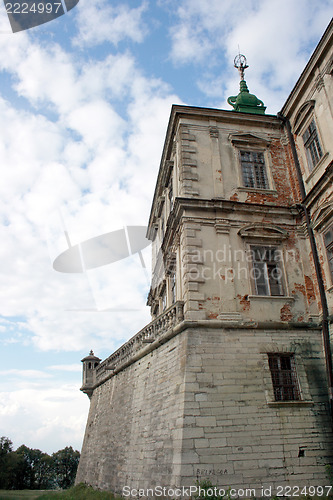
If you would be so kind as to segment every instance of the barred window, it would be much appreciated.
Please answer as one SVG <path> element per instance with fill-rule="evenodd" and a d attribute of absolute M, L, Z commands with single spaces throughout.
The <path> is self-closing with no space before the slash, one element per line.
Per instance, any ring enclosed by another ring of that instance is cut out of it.
<path fill-rule="evenodd" d="M 324 239 L 327 255 L 330 270 L 332 282 L 333 280 L 333 223 L 328 230 L 324 233 Z"/>
<path fill-rule="evenodd" d="M 268 356 L 269 366 L 271 374 L 274 393 L 275 401 L 287 401 L 300 400 L 300 393 L 296 373 L 295 362 L 293 354 L 285 354 L 269 353 Z"/>
<path fill-rule="evenodd" d="M 313 119 L 303 135 L 303 139 L 304 145 L 306 149 L 307 157 L 309 168 L 311 170 L 316 166 L 320 159 L 323 155 L 322 153 L 322 149 L 320 144 L 316 126 Z"/>
<path fill-rule="evenodd" d="M 247 151 L 240 151 L 240 155 L 242 171 L 243 181 L 245 187 L 257 188 L 262 189 L 266 189 L 269 187 L 267 177 L 264 156 L 263 152 Z"/>
<path fill-rule="evenodd" d="M 251 246 L 252 260 L 252 270 L 251 275 L 254 286 L 255 295 L 274 296 L 279 296 L 284 295 L 282 275 L 282 270 L 280 266 L 281 253 L 276 247 L 258 246 Z"/>

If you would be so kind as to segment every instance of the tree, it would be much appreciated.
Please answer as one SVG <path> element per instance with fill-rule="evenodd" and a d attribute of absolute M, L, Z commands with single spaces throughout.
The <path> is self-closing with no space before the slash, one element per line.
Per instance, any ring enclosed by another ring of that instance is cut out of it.
<path fill-rule="evenodd" d="M 37 449 L 32 449 L 22 444 L 16 451 L 13 451 L 13 442 L 8 438 L 4 436 L 0 438 L 0 489 L 53 489 L 57 487 L 64 489 L 68 488 L 73 485 L 75 478 L 80 456 L 79 451 L 74 451 L 72 447 L 67 447 L 55 453 L 51 456 Z"/>
<path fill-rule="evenodd" d="M 6 489 L 9 481 L 9 470 L 8 472 L 9 458 L 13 449 L 13 445 L 12 441 L 8 438 L 3 435 L 0 439 L 0 488 Z"/>
<path fill-rule="evenodd" d="M 32 449 L 22 445 L 15 452 L 21 459 L 20 482 L 21 483 L 20 488 L 35 489 L 48 489 L 54 485 L 52 478 L 54 474 L 52 470 L 53 466 L 52 459 L 48 454 L 44 453 L 38 449 Z M 24 465 L 22 467 L 22 460 Z"/>
<path fill-rule="evenodd" d="M 74 484 L 75 478 L 80 456 L 80 454 L 78 451 L 74 451 L 72 447 L 67 447 L 62 450 L 60 450 L 52 455 L 53 465 L 56 476 L 56 481 L 58 486 L 63 489 L 66 489 L 70 487 Z"/>

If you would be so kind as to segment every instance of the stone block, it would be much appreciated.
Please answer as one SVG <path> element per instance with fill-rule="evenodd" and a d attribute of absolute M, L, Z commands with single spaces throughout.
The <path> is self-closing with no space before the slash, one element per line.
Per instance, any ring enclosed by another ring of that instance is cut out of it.
<path fill-rule="evenodd" d="M 196 424 L 199 428 L 202 427 L 215 427 L 216 425 L 216 418 L 212 416 L 207 416 L 205 417 L 196 417 Z"/>

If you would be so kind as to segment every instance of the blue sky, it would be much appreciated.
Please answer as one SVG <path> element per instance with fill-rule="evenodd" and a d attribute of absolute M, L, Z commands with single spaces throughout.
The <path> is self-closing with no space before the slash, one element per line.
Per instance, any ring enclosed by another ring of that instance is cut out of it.
<path fill-rule="evenodd" d="M 68 247 L 64 232 L 68 232 L 72 245 L 130 224 L 146 225 L 148 217 L 171 105 L 175 103 L 229 109 L 226 98 L 238 93 L 238 75 L 232 64 L 239 47 L 251 66 L 245 74 L 249 89 L 265 102 L 268 114 L 278 112 L 330 20 L 333 7 L 330 0 L 172 0 L 141 1 L 80 0 L 78 6 L 58 19 L 27 31 L 11 34 L 4 6 L 0 14 L 0 166 L 1 170 L 0 197 L 0 342 L 1 346 L 0 411 L 0 434 L 12 438 L 15 448 L 22 444 L 51 453 L 68 445 L 80 450 L 89 404 L 88 398 L 79 391 L 81 383 L 81 360 L 92 348 L 99 357 L 104 358 L 149 322 L 149 310 L 144 306 L 148 288 L 146 276 L 137 256 L 80 274 L 59 273 L 52 268 L 53 260 Z M 148 248 L 143 253 L 149 267 Z"/>

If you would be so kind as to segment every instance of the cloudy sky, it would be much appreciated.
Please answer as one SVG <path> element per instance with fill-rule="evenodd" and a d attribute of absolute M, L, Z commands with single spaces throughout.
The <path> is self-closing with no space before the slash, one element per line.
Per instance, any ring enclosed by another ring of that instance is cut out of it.
<path fill-rule="evenodd" d="M 149 312 L 145 306 L 148 281 L 137 254 L 121 261 L 81 273 L 64 273 L 54 270 L 53 261 L 70 246 L 129 225 L 146 225 L 170 110 L 172 103 L 229 109 L 226 98 L 238 93 L 238 75 L 232 64 L 238 49 L 246 55 L 250 67 L 245 74 L 249 89 L 265 102 L 268 114 L 278 112 L 330 20 L 332 9 L 331 0 L 108 0 L 80 0 L 79 5 L 62 17 L 33 29 L 12 34 L 4 7 L 0 14 L 0 166 L 1 170 L 0 195 L 0 356 L 0 434 L 11 438 L 15 448 L 22 444 L 51 453 L 68 445 L 81 449 L 89 401 L 79 390 L 81 383 L 81 359 L 92 349 L 103 359 L 149 322 Z M 148 247 L 142 252 L 149 268 Z"/>

